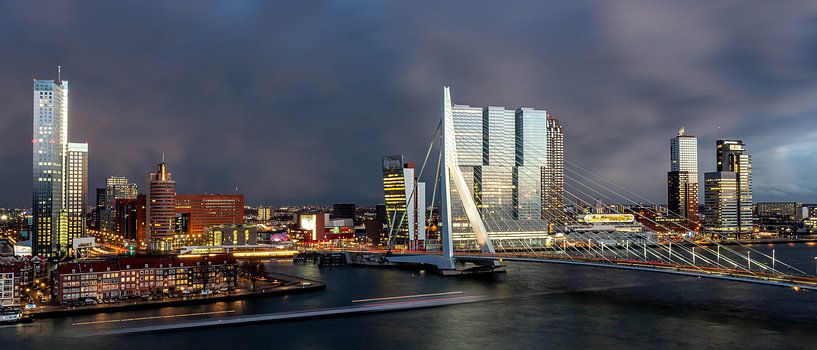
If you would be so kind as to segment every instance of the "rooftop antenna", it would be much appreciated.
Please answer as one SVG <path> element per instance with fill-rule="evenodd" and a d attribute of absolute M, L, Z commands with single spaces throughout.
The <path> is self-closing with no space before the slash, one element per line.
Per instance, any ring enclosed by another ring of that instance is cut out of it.
<path fill-rule="evenodd" d="M 61 67 L 62 66 L 58 65 L 58 82 L 61 82 Z"/>
<path fill-rule="evenodd" d="M 162 153 L 162 163 L 165 163 L 165 155 L 166 154 Z"/>

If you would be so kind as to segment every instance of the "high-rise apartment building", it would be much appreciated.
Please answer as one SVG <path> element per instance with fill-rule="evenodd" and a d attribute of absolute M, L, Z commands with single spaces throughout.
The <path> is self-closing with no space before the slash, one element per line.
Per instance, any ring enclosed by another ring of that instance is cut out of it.
<path fill-rule="evenodd" d="M 157 172 L 149 174 L 147 181 L 148 185 L 148 191 L 146 201 L 146 232 L 148 243 L 148 249 L 154 251 L 165 252 L 173 249 L 173 244 L 176 213 L 176 192 L 175 188 L 176 184 L 172 177 L 171 173 L 167 171 L 166 164 L 164 162 L 157 164 Z"/>
<path fill-rule="evenodd" d="M 34 80 L 33 82 L 33 135 L 32 139 L 33 153 L 32 201 L 33 217 L 32 227 L 33 237 L 32 249 L 34 254 L 52 258 L 68 253 L 74 236 L 84 235 L 85 196 L 87 196 L 87 189 L 83 182 L 87 177 L 87 144 L 68 144 L 68 100 L 69 82 L 62 80 Z"/>
<path fill-rule="evenodd" d="M 382 157 L 382 166 L 387 219 L 386 224 L 390 227 L 393 237 L 393 243 L 411 249 L 422 249 L 426 238 L 426 212 L 425 183 L 417 181 L 414 163 L 405 163 L 402 155 Z M 388 244 L 388 236 L 384 239 L 380 244 Z"/>
<path fill-rule="evenodd" d="M 496 106 L 482 107 L 453 104 L 451 108 L 458 165 L 475 204 L 492 240 L 515 239 L 547 239 L 549 223 L 565 223 L 564 206 L 564 139 L 562 126 L 556 118 L 548 115 L 546 111 L 529 108 L 511 110 Z M 470 245 L 468 241 L 471 229 L 464 207 L 458 200 L 451 203 L 452 233 L 456 244 Z M 451 185 L 452 199 L 458 196 L 456 186 Z"/>
<path fill-rule="evenodd" d="M 68 81 L 34 80 L 33 93 L 33 210 L 33 253 L 49 257 L 54 257 L 62 247 L 57 247 L 58 242 L 54 238 L 59 235 L 60 227 L 60 216 L 63 211 L 64 190 L 63 186 L 64 166 L 64 158 L 67 147 L 68 119 Z"/>
<path fill-rule="evenodd" d="M 65 204 L 66 234 L 59 237 L 59 245 L 65 247 L 72 247 L 73 239 L 86 236 L 87 225 L 86 220 L 87 197 L 88 193 L 87 189 L 88 167 L 88 143 L 69 143 L 67 147 L 65 174 Z"/>
<path fill-rule="evenodd" d="M 751 158 L 745 151 L 745 146 L 741 140 L 718 140 L 716 144 L 717 158 L 717 172 L 706 173 L 705 194 L 705 201 L 706 229 L 712 232 L 728 235 L 740 236 L 749 233 L 753 230 Z"/>
<path fill-rule="evenodd" d="M 543 170 L 542 187 L 542 210 L 543 218 L 557 224 L 567 223 L 567 217 L 565 213 L 564 188 L 564 131 L 558 119 L 548 114 L 547 119 L 547 154 L 545 166 Z"/>
<path fill-rule="evenodd" d="M 699 218 L 698 211 L 698 195 L 699 191 L 698 180 L 698 161 L 697 138 L 691 135 L 686 134 L 685 129 L 681 128 L 676 137 L 672 138 L 670 143 L 671 163 L 670 161 L 671 168 L 668 174 L 668 209 L 672 215 L 676 215 L 685 218 L 691 223 L 697 222 Z"/>

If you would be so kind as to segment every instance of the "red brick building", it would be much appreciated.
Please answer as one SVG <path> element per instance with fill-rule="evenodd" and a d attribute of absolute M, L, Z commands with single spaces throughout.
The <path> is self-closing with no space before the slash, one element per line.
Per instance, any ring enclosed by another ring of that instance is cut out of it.
<path fill-rule="evenodd" d="M 53 295 L 59 302 L 67 304 L 91 300 L 97 301 L 123 299 L 132 297 L 151 296 L 156 297 L 184 293 L 196 293 L 205 289 L 216 291 L 225 289 L 234 290 L 237 286 L 237 262 L 231 255 L 224 254 L 220 255 L 190 257 L 166 256 L 127 257 L 64 263 L 59 264 L 54 273 L 52 291 Z"/>
<path fill-rule="evenodd" d="M 204 229 L 212 226 L 229 224 L 236 225 L 244 223 L 244 195 L 176 195 L 176 222 L 177 242 L 181 245 L 191 245 L 204 244 Z"/>
<path fill-rule="evenodd" d="M 235 225 L 244 223 L 244 195 L 186 195 L 178 194 L 176 198 L 175 210 L 176 216 L 174 226 L 177 238 L 173 246 L 203 244 L 204 238 L 204 229 L 210 227 L 218 225 Z M 118 234 L 126 238 L 135 239 L 142 248 L 146 248 L 147 238 L 145 226 L 146 218 L 146 195 L 139 195 L 136 199 L 122 200 L 121 206 L 118 202 L 116 217 L 121 224 Z"/>

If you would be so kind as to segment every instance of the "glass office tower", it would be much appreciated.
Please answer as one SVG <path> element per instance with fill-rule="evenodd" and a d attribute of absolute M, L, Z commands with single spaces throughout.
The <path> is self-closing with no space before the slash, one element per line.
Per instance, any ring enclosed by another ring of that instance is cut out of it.
<path fill-rule="evenodd" d="M 480 107 L 452 104 L 452 115 L 458 165 L 479 213 L 492 241 L 499 242 L 506 240 L 527 240 L 532 243 L 540 243 L 547 239 L 549 223 L 564 219 L 558 214 L 563 212 L 564 175 L 563 160 L 563 135 L 560 123 L 545 111 L 531 108 L 508 109 L 496 106 Z M 468 248 L 475 245 L 473 231 L 460 201 L 453 200 L 450 204 L 453 242 L 461 248 Z M 456 186 L 450 185 L 451 198 L 458 198 Z"/>
<path fill-rule="evenodd" d="M 705 205 L 706 220 L 705 224 L 707 231 L 729 235 L 733 235 L 739 238 L 743 235 L 751 233 L 753 229 L 752 198 L 751 158 L 746 152 L 745 146 L 741 140 L 720 140 L 716 141 L 717 172 L 706 173 Z"/>
<path fill-rule="evenodd" d="M 671 168 L 668 174 L 668 209 L 671 213 L 687 219 L 691 222 L 697 222 L 699 217 L 698 212 L 698 195 L 699 191 L 698 180 L 698 165 L 697 138 L 691 135 L 686 134 L 685 129 L 681 128 L 676 137 L 671 139 L 670 152 L 671 150 Z"/>

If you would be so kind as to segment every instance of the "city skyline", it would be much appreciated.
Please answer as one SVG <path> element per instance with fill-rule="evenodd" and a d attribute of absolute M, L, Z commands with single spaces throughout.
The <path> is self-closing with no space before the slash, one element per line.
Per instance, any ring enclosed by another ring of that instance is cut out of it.
<path fill-rule="evenodd" d="M 156 163 L 163 152 L 180 175 L 180 192 L 248 193 L 247 203 L 330 203 L 342 200 L 375 205 L 381 196 L 376 166 L 382 154 L 406 154 L 409 159 L 421 158 L 424 146 L 436 121 L 435 92 L 448 82 L 462 101 L 485 101 L 484 105 L 525 105 L 554 112 L 566 127 L 566 158 L 661 203 L 666 195 L 666 137 L 682 125 L 699 138 L 700 175 L 711 170 L 715 138 L 739 137 L 753 148 L 754 201 L 791 200 L 812 203 L 817 197 L 814 181 L 809 181 L 817 136 L 810 92 L 815 90 L 814 60 L 803 50 L 811 35 L 803 26 L 810 10 L 791 3 L 775 9 L 791 15 L 784 21 L 765 14 L 762 3 L 745 10 L 767 21 L 765 41 L 742 36 L 743 22 L 715 30 L 713 17 L 700 16 L 697 31 L 717 31 L 719 40 L 735 39 L 732 47 L 685 44 L 661 49 L 657 43 L 677 35 L 661 27 L 652 37 L 640 38 L 638 10 L 660 16 L 670 10 L 696 13 L 683 5 L 650 4 L 626 14 L 618 10 L 600 11 L 578 5 L 543 5 L 556 16 L 582 20 L 575 24 L 553 18 L 554 23 L 531 28 L 534 18 L 524 17 L 517 24 L 509 19 L 520 12 L 511 7 L 468 11 L 453 26 L 443 21 L 457 6 L 439 5 L 442 15 L 426 17 L 395 5 L 373 4 L 383 17 L 367 16 L 365 11 L 348 19 L 343 31 L 297 28 L 298 33 L 322 39 L 306 44 L 289 42 L 275 35 L 275 25 L 220 17 L 211 24 L 216 30 L 236 26 L 236 30 L 202 40 L 196 36 L 210 14 L 229 10 L 254 19 L 246 8 L 205 7 L 185 18 L 191 26 L 177 33 L 190 41 L 183 45 L 170 42 L 162 53 L 137 51 L 142 39 L 136 32 L 118 37 L 123 50 L 102 51 L 95 45 L 108 39 L 105 29 L 116 25 L 102 20 L 94 31 L 81 23 L 104 10 L 146 25 L 158 36 L 178 31 L 171 19 L 182 10 L 172 7 L 152 20 L 145 9 L 128 14 L 122 8 L 69 6 L 53 21 L 33 28 L 21 25 L 39 14 L 27 5 L 2 5 L 0 48 L 7 48 L 0 71 L 6 78 L 0 85 L 1 119 L 7 122 L 0 129 L 3 164 L 25 161 L 30 109 L 25 87 L 32 76 L 53 80 L 57 64 L 63 66 L 63 77 L 72 81 L 71 139 L 91 144 L 88 184 L 98 184 L 114 173 L 133 179 L 144 179 L 144 169 Z M 274 53 L 265 42 L 249 55 L 221 55 L 242 32 L 256 29 L 281 43 Z M 338 25 L 337 10 L 356 11 L 355 5 L 286 5 L 299 19 L 323 19 Z M 12 186 L 0 200 L 0 206 L 27 206 L 29 194 L 22 186 Z M 23 184 L 30 175 L 25 167 L 2 167 L 0 176 L 5 182 Z M 614 51 L 592 36 L 612 29 L 623 46 Z M 496 11 L 499 23 L 483 30 L 474 11 Z M 470 36 L 481 32 L 490 47 L 515 55 L 470 50 L 477 44 Z M 13 39 L 25 30 L 39 45 L 13 50 Z M 341 54 L 295 61 L 324 45 Z M 433 49 L 442 40 L 451 44 L 432 59 L 415 56 Z M 717 57 L 750 56 L 735 67 L 718 62 Z M 558 37 L 567 30 L 581 38 L 574 47 Z M 451 37 L 441 39 L 416 24 L 439 29 Z M 775 56 L 771 41 L 783 46 L 790 56 Z M 231 144 L 210 144 L 211 135 L 232 139 Z M 597 57 L 595 62 L 566 62 L 567 57 Z M 352 174 L 331 172 L 344 167 L 370 170 Z M 388 44 L 413 33 L 405 48 Z M 201 176 L 211 169 L 238 169 L 215 176 Z M 314 136 L 315 143 L 294 137 L 295 130 Z M 615 143 L 614 158 L 598 150 Z M 356 37 L 349 33 L 369 28 L 375 34 Z M 386 20 L 399 12 L 407 17 L 393 24 Z M 73 39 L 70 48 L 58 40 L 69 34 Z M 456 64 L 467 56 L 475 61 L 462 67 Z M 636 182 L 634 174 L 654 174 Z M 581 69 L 596 74 L 565 74 Z M 124 55 L 136 51 L 139 62 Z M 508 61 L 508 65 L 489 64 L 498 59 Z M 58 26 L 63 34 L 47 37 Z M 674 65 L 665 67 L 653 63 L 662 60 Z M 103 58 L 111 67 L 93 64 Z M 297 64 L 305 64 L 306 70 L 290 69 Z M 635 45 L 642 38 L 653 45 Z M 600 90 L 614 83 L 622 88 Z M 352 106 L 367 106 L 351 114 Z M 718 73 L 712 82 L 705 75 Z M 165 128 L 151 130 L 162 121 Z M 207 101 L 207 109 L 196 102 Z"/>

